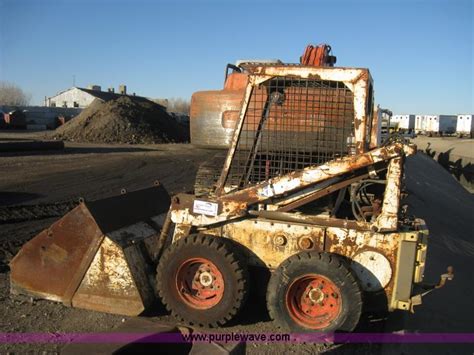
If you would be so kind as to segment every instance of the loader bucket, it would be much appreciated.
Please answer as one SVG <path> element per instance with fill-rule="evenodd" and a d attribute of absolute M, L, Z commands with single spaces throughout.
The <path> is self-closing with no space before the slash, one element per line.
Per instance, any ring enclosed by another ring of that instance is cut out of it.
<path fill-rule="evenodd" d="M 11 292 L 60 302 L 69 306 L 131 316 L 140 314 L 155 299 L 151 280 L 153 273 L 150 249 L 155 245 L 160 231 L 160 225 L 169 208 L 170 196 L 162 186 L 153 187 L 108 198 L 89 202 L 83 202 L 45 230 L 26 243 L 10 263 L 11 273 Z"/>

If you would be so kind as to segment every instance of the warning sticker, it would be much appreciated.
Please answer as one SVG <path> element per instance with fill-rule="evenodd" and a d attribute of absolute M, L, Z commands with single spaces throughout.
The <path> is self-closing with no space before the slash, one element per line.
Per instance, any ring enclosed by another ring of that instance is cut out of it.
<path fill-rule="evenodd" d="M 212 216 L 217 216 L 218 212 L 218 204 L 213 202 L 197 200 L 194 200 L 193 209 L 193 213 L 202 214 Z"/>

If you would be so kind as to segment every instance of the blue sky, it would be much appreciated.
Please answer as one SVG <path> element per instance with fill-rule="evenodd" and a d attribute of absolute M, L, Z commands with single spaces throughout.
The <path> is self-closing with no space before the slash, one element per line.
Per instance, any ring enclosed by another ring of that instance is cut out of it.
<path fill-rule="evenodd" d="M 209 0 L 205 1 L 97 0 L 0 0 L 0 79 L 15 83 L 31 94 L 35 104 L 42 104 L 43 99 L 71 86 L 75 75 L 77 87 L 95 83 L 105 88 L 125 83 L 131 92 L 150 97 L 189 97 L 195 91 L 221 88 L 225 65 L 238 59 L 277 58 L 287 62 L 296 62 L 308 43 L 329 43 L 338 58 L 338 66 L 369 67 L 375 82 L 376 102 L 398 113 L 472 113 L 474 100 L 473 0 L 326 1 L 308 0 L 239 1 Z"/>

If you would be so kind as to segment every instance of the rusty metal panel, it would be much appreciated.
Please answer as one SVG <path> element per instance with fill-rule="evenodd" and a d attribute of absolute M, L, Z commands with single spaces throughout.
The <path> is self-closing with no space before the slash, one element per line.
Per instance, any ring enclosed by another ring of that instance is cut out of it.
<path fill-rule="evenodd" d="M 154 288 L 155 283 L 152 275 L 155 274 L 155 264 L 153 261 L 153 254 L 148 251 L 144 252 L 147 244 L 155 244 L 156 247 L 159 247 L 160 232 L 158 226 L 163 224 L 166 216 L 160 215 L 151 218 L 152 224 L 155 223 L 153 227 L 147 223 L 141 222 L 121 229 L 108 234 L 108 237 L 120 246 L 123 250 L 125 257 L 136 287 L 140 295 L 144 307 L 150 305 L 154 300 Z M 158 222 L 161 219 L 162 223 Z"/>
<path fill-rule="evenodd" d="M 381 111 L 379 115 L 379 106 L 375 107 L 372 116 L 372 124 L 371 128 L 370 137 L 369 149 L 374 149 L 381 145 L 381 124 L 382 126 L 381 116 L 382 112 Z"/>
<path fill-rule="evenodd" d="M 190 117 L 190 127 L 191 143 L 195 145 L 213 148 L 228 148 L 230 144 L 241 107 L 243 97 L 246 88 L 239 90 L 231 90 L 209 91 L 197 92 L 193 94 L 191 102 Z M 231 122 L 229 119 L 231 115 L 235 115 L 236 117 L 231 117 L 235 122 Z M 238 112 L 235 114 L 229 112 Z"/>
<path fill-rule="evenodd" d="M 374 224 L 378 231 L 395 231 L 398 227 L 398 217 L 400 202 L 402 178 L 403 174 L 403 164 L 404 160 L 403 157 L 397 157 L 389 161 L 387 176 L 387 182 L 384 194 L 382 209 Z"/>
<path fill-rule="evenodd" d="M 301 224 L 280 222 L 274 220 L 254 219 L 228 224 L 222 227 L 222 231 L 218 228 L 214 233 L 222 233 L 222 236 L 227 237 L 245 246 L 248 251 L 249 262 L 258 266 L 265 266 L 271 268 L 276 268 L 279 264 L 292 255 L 301 251 L 308 250 L 322 250 L 324 241 L 324 228 L 320 227 Z"/>
<path fill-rule="evenodd" d="M 249 80 L 249 78 L 248 74 L 235 72 L 228 75 L 226 81 L 225 80 L 224 90 L 235 90 L 244 92 Z"/>
<path fill-rule="evenodd" d="M 25 244 L 19 252 L 10 263 L 12 292 L 26 294 L 68 304 L 82 279 L 102 240 L 102 233 L 84 204 L 81 204 L 50 227 Z"/>
<path fill-rule="evenodd" d="M 149 239 L 157 239 L 158 231 L 143 221 L 112 232 L 107 235 L 100 246 L 72 301 L 72 306 L 105 312 L 132 316 L 137 315 L 144 311 L 146 307 L 154 301 L 154 291 L 147 276 L 153 274 L 151 264 L 147 263 L 143 242 Z"/>
<path fill-rule="evenodd" d="M 131 272 L 123 250 L 120 246 L 107 237 L 105 238 L 93 260 L 77 291 L 72 300 L 72 305 L 76 307 L 96 310 L 104 312 L 128 315 L 132 316 L 140 314 L 145 308 Z"/>
<path fill-rule="evenodd" d="M 358 231 L 351 229 L 330 227 L 326 229 L 325 251 L 345 256 L 353 260 L 355 270 L 361 282 L 362 288 L 367 291 L 377 291 L 383 288 L 388 295 L 391 295 L 392 290 L 398 249 L 400 237 L 397 233 L 382 234 L 369 231 Z M 374 255 L 369 254 L 374 252 Z"/>
<path fill-rule="evenodd" d="M 394 287 L 403 284 L 404 301 L 417 277 L 414 273 L 416 261 L 422 262 L 424 257 L 419 252 L 426 243 L 426 237 L 419 231 L 400 233 L 376 233 L 372 231 L 321 225 L 312 225 L 288 220 L 257 218 L 227 224 L 221 227 L 211 228 L 204 232 L 234 240 L 243 246 L 251 264 L 270 268 L 274 268 L 289 257 L 301 251 L 308 250 L 320 250 L 343 256 L 351 260 L 351 267 L 358 277 L 363 290 L 369 292 L 378 292 L 383 290 L 391 308 L 398 308 L 389 300 L 398 299 L 394 293 Z M 411 254 L 406 258 L 404 243 L 413 236 L 421 236 L 409 241 L 415 245 Z M 400 270 L 401 264 L 409 264 L 410 271 Z M 399 288 L 396 294 L 401 294 Z"/>
<path fill-rule="evenodd" d="M 327 227 L 334 227 L 346 229 L 353 229 L 359 231 L 370 231 L 370 224 L 366 222 L 334 218 L 330 217 L 327 215 L 310 215 L 295 213 L 282 212 L 278 210 L 274 211 L 267 211 L 264 210 L 260 211 L 249 211 L 249 214 L 264 218 L 293 223 L 302 223 L 308 225 Z"/>
<path fill-rule="evenodd" d="M 103 270 L 105 276 L 108 271 L 122 267 L 134 270 L 132 282 L 135 286 L 135 291 L 141 293 L 142 305 L 152 299 L 152 289 L 146 281 L 146 271 L 144 259 L 147 248 L 133 250 L 147 238 L 156 237 L 158 231 L 152 222 L 148 226 L 143 220 L 152 220 L 155 216 L 168 211 L 170 198 L 165 189 L 157 184 L 153 187 L 105 199 L 82 203 L 50 227 L 25 244 L 11 263 L 11 293 L 19 293 L 61 302 L 70 306 L 73 296 L 88 272 L 88 280 L 92 280 L 93 270 L 88 270 L 94 259 L 96 264 L 100 262 L 100 256 L 106 256 L 108 250 L 117 262 L 116 268 L 113 264 L 108 264 L 108 270 Z M 101 244 L 106 233 L 121 249 L 108 248 Z M 94 309 L 101 310 L 100 297 L 95 301 L 90 297 L 85 304 L 97 303 Z M 122 255 L 127 248 L 131 248 L 128 259 Z M 129 282 L 128 274 L 124 274 L 121 282 Z M 128 312 L 136 311 L 132 306 Z"/>

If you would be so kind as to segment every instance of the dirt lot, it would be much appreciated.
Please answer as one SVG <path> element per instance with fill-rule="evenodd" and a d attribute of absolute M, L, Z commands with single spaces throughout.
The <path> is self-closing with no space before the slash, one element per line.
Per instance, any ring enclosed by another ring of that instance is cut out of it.
<path fill-rule="evenodd" d="M 0 205 L 48 203 L 73 200 L 80 196 L 90 200 L 117 194 L 121 188 L 132 190 L 147 186 L 157 179 L 172 193 L 191 190 L 195 172 L 200 162 L 213 155 L 213 151 L 200 149 L 184 144 L 154 145 L 88 145 L 75 143 L 66 145 L 65 151 L 34 153 L 4 154 L 0 156 Z M 426 220 L 431 232 L 431 247 L 429 252 L 426 279 L 435 283 L 448 264 L 453 264 L 456 270 L 456 278 L 447 287 L 427 296 L 414 315 L 396 312 L 385 321 L 363 326 L 360 330 L 376 332 L 474 332 L 474 310 L 472 300 L 474 288 L 472 262 L 474 256 L 473 225 L 474 197 L 458 184 L 452 176 L 426 155 L 420 154 L 407 161 L 407 186 L 410 194 L 409 201 L 412 213 Z M 12 299 L 9 295 L 9 275 L 7 261 L 16 253 L 23 243 L 55 220 L 49 219 L 0 225 L 0 332 L 86 332 L 105 331 L 118 327 L 127 318 L 70 308 L 50 302 L 25 299 Z M 328 352 L 336 354 L 363 353 L 397 354 L 440 353 L 473 353 L 472 345 L 389 344 L 384 346 L 374 345 L 333 346 Z M 236 332 L 275 332 L 261 303 L 252 300 L 247 306 L 244 314 L 225 330 Z M 247 344 L 247 353 L 273 353 L 277 352 L 316 353 L 323 350 L 325 346 L 314 344 L 284 345 Z M 57 345 L 13 345 L 0 345 L 0 354 L 8 352 L 24 353 L 59 352 L 62 348 Z M 145 316 L 156 321 L 173 322 L 158 304 Z M 0 133 L 0 140 L 31 137 L 12 133 Z"/>

